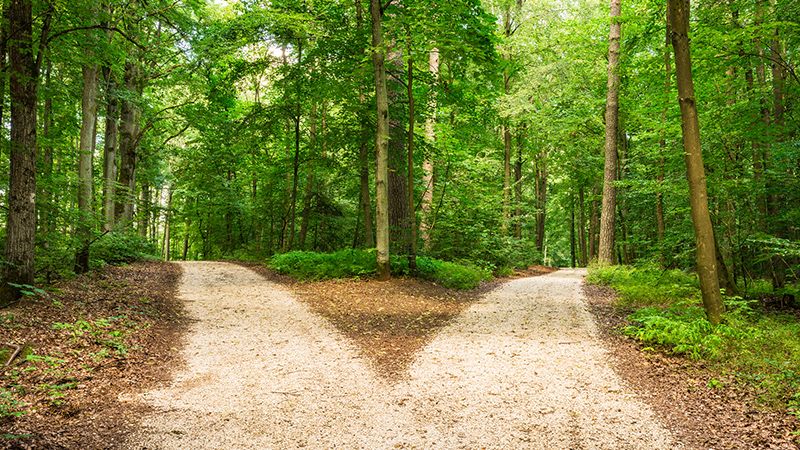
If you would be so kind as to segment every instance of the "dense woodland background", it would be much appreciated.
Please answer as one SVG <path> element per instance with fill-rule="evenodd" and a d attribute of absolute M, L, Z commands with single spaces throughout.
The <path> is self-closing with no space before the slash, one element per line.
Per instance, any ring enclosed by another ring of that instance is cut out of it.
<path fill-rule="evenodd" d="M 23 230 L 5 245 L 7 279 L 20 286 L 51 280 L 103 264 L 130 260 L 145 252 L 169 259 L 260 259 L 292 250 L 328 251 L 375 247 L 375 92 L 370 2 L 352 0 L 200 1 L 131 0 L 126 2 L 5 0 L 3 9 L 1 74 L 0 187 L 3 192 L 3 229 Z M 609 6 L 593 0 L 555 1 L 388 1 L 381 10 L 389 108 L 389 216 L 392 254 L 417 253 L 500 272 L 536 263 L 584 266 L 597 257 L 602 198 L 609 39 Z M 694 79 L 721 287 L 732 293 L 754 280 L 769 280 L 778 296 L 792 297 L 800 258 L 800 145 L 796 107 L 800 86 L 796 67 L 800 45 L 800 4 L 787 0 L 703 1 L 693 4 L 691 26 Z M 613 263 L 643 263 L 693 270 L 695 248 L 681 138 L 681 122 L 664 1 L 626 0 L 616 22 L 622 25 L 616 148 Z M 20 209 L 30 195 L 14 196 L 35 189 L 35 216 Z M 21 245 L 35 235 L 35 249 Z"/>

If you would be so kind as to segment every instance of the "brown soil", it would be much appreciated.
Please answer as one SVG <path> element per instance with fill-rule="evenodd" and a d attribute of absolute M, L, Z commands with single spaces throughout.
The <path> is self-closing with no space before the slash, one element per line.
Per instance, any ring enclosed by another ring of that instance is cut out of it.
<path fill-rule="evenodd" d="M 132 394 L 164 381 L 178 364 L 176 347 L 181 346 L 180 337 L 187 324 L 181 303 L 175 298 L 182 269 L 175 265 L 158 262 L 145 262 L 123 267 L 109 267 L 58 285 L 51 293 L 24 301 L 0 312 L 0 346 L 11 344 L 30 346 L 34 354 L 58 359 L 46 361 L 34 361 L 20 356 L 0 374 L 0 388 L 11 389 L 19 395 L 27 413 L 17 418 L 0 419 L 3 436 L 0 440 L 0 448 L 107 448 L 116 446 L 142 413 L 142 407 L 124 400 Z M 85 326 L 63 327 L 76 322 Z"/>
<path fill-rule="evenodd" d="M 615 294 L 610 288 L 585 284 L 584 289 L 590 309 L 594 315 L 601 331 L 601 335 L 611 353 L 615 370 L 626 380 L 659 415 L 663 421 L 688 448 L 707 449 L 739 449 L 748 448 L 771 449 L 797 449 L 800 442 L 792 433 L 800 427 L 797 419 L 784 413 L 759 406 L 754 394 L 731 378 L 722 376 L 700 362 L 644 350 L 641 344 L 621 334 L 619 330 L 627 324 L 626 317 L 630 313 L 614 305 Z M 722 381 L 722 387 L 713 387 L 711 380 Z"/>
<path fill-rule="evenodd" d="M 278 274 L 262 265 L 242 263 L 271 281 L 286 285 L 301 300 L 308 304 L 314 312 L 328 319 L 341 332 L 352 340 L 380 374 L 390 380 L 403 379 L 417 352 L 432 339 L 435 333 L 488 292 L 501 284 L 501 280 L 485 283 L 477 289 L 470 291 L 459 291 L 445 288 L 433 283 L 412 278 L 394 278 L 386 283 L 371 279 L 357 279 L 303 282 Z M 511 278 L 527 277 L 548 274 L 556 269 L 537 266 L 514 274 Z"/>

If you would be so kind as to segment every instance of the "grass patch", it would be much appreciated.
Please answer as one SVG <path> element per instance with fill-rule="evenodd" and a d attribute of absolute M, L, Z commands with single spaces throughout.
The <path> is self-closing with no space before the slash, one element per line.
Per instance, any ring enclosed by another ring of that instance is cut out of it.
<path fill-rule="evenodd" d="M 319 280 L 364 277 L 374 276 L 377 270 L 375 250 L 343 250 L 332 253 L 323 253 L 300 251 L 291 252 L 274 256 L 268 263 L 269 267 L 281 273 L 300 280 Z M 491 273 L 487 270 L 472 266 L 443 261 L 427 257 L 417 257 L 417 276 L 453 289 L 475 289 L 481 282 L 491 278 Z M 400 256 L 393 256 L 390 261 L 392 274 L 405 276 L 410 274 L 407 258 Z"/>
<path fill-rule="evenodd" d="M 725 296 L 726 313 L 721 324 L 713 327 L 707 320 L 701 303 L 698 284 L 695 276 L 676 270 L 663 270 L 653 266 L 633 267 L 627 266 L 591 267 L 588 278 L 590 283 L 610 286 L 618 292 L 618 305 L 634 309 L 629 318 L 632 324 L 623 329 L 623 333 L 659 350 L 709 362 L 712 368 L 722 374 L 733 374 L 739 380 L 754 388 L 765 403 L 786 408 L 790 413 L 800 416 L 800 324 L 795 316 L 764 310 L 757 300 Z"/>

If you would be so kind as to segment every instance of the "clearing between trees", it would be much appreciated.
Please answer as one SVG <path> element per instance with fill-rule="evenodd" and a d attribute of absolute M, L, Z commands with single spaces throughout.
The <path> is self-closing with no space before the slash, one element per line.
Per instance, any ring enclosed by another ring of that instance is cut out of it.
<path fill-rule="evenodd" d="M 183 263 L 184 277 L 180 292 L 193 322 L 183 352 L 186 363 L 170 385 L 142 394 L 141 400 L 153 408 L 127 446 L 131 448 L 234 448 L 346 447 L 351 448 L 415 447 L 480 448 L 674 448 L 676 444 L 650 411 L 611 369 L 590 314 L 585 309 L 580 288 L 583 270 L 563 270 L 545 276 L 512 280 L 477 301 L 441 329 L 409 365 L 406 377 L 384 377 L 351 340 L 285 289 L 238 265 L 213 262 Z"/>

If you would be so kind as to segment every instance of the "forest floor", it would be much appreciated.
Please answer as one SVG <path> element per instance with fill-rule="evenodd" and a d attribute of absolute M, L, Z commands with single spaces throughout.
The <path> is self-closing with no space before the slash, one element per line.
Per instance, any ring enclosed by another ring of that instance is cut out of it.
<path fill-rule="evenodd" d="M 675 448 L 670 432 L 660 425 L 653 413 L 615 373 L 581 296 L 582 271 L 568 270 L 510 281 L 471 301 L 436 293 L 438 299 L 418 299 L 420 309 L 430 302 L 442 303 L 421 328 L 439 331 L 415 345 L 415 356 L 408 356 L 401 365 L 384 367 L 380 359 L 359 350 L 363 345 L 341 333 L 320 311 L 325 299 L 315 304 L 246 268 L 228 263 L 183 263 L 184 277 L 180 293 L 193 320 L 182 354 L 185 364 L 169 385 L 141 394 L 141 400 L 152 410 L 126 445 L 132 448 L 292 448 L 301 447 L 390 448 Z M 383 325 L 394 310 L 375 311 L 355 310 L 352 325 L 367 321 L 360 331 L 375 329 L 404 336 L 405 331 Z M 348 283 L 330 285 L 332 291 L 348 292 Z M 376 296 L 386 296 L 377 285 L 373 287 Z M 402 291 L 402 280 L 395 287 Z"/>
<path fill-rule="evenodd" d="M 6 350 L 0 360 L 0 448 L 117 448 L 135 425 L 145 405 L 125 401 L 134 394 L 168 381 L 174 368 L 180 365 L 178 349 L 187 326 L 182 302 L 177 297 L 177 288 L 181 279 L 181 266 L 160 262 L 143 262 L 121 267 L 108 267 L 59 283 L 45 294 L 25 299 L 17 304 L 0 310 L 0 351 Z M 4 367 L 16 344 L 24 347 L 9 365 Z"/>

